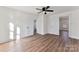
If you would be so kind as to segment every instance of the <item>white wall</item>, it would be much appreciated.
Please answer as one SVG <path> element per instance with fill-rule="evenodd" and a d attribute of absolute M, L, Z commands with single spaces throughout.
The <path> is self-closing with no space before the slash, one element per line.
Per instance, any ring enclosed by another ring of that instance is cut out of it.
<path fill-rule="evenodd" d="M 46 15 L 42 13 L 40 14 L 39 15 L 37 19 L 37 33 L 42 34 L 43 35 L 48 33 L 51 34 L 59 35 L 59 17 L 55 15 Z"/>
<path fill-rule="evenodd" d="M 36 24 L 37 32 L 38 33 L 43 35 L 44 33 L 43 29 L 44 30 L 43 24 L 45 23 L 43 23 L 44 17 L 45 16 L 41 13 L 40 15 L 39 13 Z"/>
<path fill-rule="evenodd" d="M 47 18 L 48 20 L 48 16 L 42 13 L 40 14 L 38 15 L 40 16 L 38 16 L 36 25 L 37 29 L 37 33 L 42 34 L 43 35 L 48 33 L 48 29 L 47 31 L 48 27 L 47 29 L 48 25 L 47 22 L 48 24 Z"/>
<path fill-rule="evenodd" d="M 48 33 L 48 23 L 49 19 L 47 14 L 44 14 L 44 19 L 43 20 L 44 26 L 43 24 L 44 31 L 43 29 L 45 35 L 46 34 Z"/>
<path fill-rule="evenodd" d="M 69 25 L 70 23 L 69 28 L 69 36 L 73 38 L 79 39 L 79 10 L 77 11 L 72 12 L 69 18 L 69 23 L 70 21 Z"/>
<path fill-rule="evenodd" d="M 52 34 L 59 35 L 59 17 L 55 15 L 50 15 L 48 19 L 48 33 Z"/>
<path fill-rule="evenodd" d="M 21 30 L 21 38 L 25 37 L 26 36 L 33 35 L 33 29 L 34 31 L 33 25 L 34 25 L 33 21 L 36 17 L 36 15 L 32 14 L 26 13 L 19 11 L 7 8 L 8 7 L 0 7 L 0 44 L 2 42 L 6 42 L 10 40 L 9 37 L 9 22 L 12 22 L 13 23 L 15 27 L 15 32 L 14 33 L 16 36 L 16 27 L 19 26 Z M 15 37 L 14 36 L 14 38 L 15 38 Z"/>

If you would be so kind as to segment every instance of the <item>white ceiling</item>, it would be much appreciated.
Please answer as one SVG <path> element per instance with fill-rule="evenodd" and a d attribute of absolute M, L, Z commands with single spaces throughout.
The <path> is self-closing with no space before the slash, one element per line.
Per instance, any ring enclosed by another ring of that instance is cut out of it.
<path fill-rule="evenodd" d="M 41 8 L 40 9 L 44 6 L 6 6 L 9 8 L 17 9 L 18 10 L 31 13 L 38 14 L 36 13 L 40 11 L 35 9 L 37 8 Z M 52 13 L 61 13 L 70 11 L 79 9 L 79 6 L 51 6 L 50 9 L 55 11 Z"/>

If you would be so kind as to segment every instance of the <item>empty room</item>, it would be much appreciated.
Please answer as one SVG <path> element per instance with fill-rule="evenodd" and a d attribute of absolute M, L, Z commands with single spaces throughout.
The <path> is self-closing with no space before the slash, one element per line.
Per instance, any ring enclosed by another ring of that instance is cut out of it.
<path fill-rule="evenodd" d="M 79 52 L 79 6 L 0 6 L 0 52 Z"/>

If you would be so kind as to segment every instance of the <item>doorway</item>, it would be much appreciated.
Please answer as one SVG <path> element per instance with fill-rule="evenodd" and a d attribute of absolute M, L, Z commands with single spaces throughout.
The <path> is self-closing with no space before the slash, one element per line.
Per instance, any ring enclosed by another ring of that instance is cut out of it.
<path fill-rule="evenodd" d="M 61 16 L 63 17 L 59 17 L 59 28 L 60 38 L 64 41 L 65 45 L 68 45 L 70 41 L 69 40 L 69 16 Z"/>
<path fill-rule="evenodd" d="M 34 35 L 38 34 L 37 33 L 36 22 L 36 20 L 34 20 Z"/>

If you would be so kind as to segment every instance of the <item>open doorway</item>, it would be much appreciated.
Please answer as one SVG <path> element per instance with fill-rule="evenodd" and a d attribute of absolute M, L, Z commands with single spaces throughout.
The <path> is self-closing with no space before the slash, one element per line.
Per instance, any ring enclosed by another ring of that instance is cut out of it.
<path fill-rule="evenodd" d="M 36 22 L 36 20 L 34 20 L 34 35 L 38 34 L 37 33 Z"/>
<path fill-rule="evenodd" d="M 63 16 L 59 18 L 59 31 L 61 39 L 63 39 L 63 40 L 66 46 L 69 42 L 69 16 Z"/>

